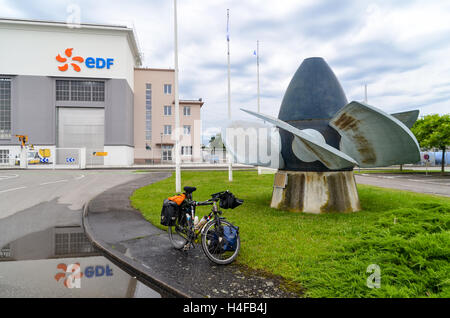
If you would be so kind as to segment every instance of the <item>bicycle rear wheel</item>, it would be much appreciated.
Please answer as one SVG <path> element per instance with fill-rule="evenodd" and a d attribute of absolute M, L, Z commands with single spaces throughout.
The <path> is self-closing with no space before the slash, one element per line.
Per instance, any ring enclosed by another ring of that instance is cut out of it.
<path fill-rule="evenodd" d="M 236 242 L 236 247 L 234 251 L 223 251 L 224 240 L 223 231 L 220 227 L 226 226 L 235 227 L 231 223 L 225 220 L 220 221 L 221 225 L 219 226 L 215 220 L 211 220 L 206 224 L 201 238 L 202 248 L 206 256 L 213 262 L 220 265 L 226 265 L 232 263 L 236 258 L 239 252 L 240 248 L 240 238 L 239 233 L 237 233 Z"/>
<path fill-rule="evenodd" d="M 187 226 L 183 226 L 179 224 L 179 221 L 177 217 L 177 220 L 174 226 L 169 226 L 168 229 L 169 238 L 172 244 L 175 249 L 182 249 L 188 242 L 188 230 Z"/>

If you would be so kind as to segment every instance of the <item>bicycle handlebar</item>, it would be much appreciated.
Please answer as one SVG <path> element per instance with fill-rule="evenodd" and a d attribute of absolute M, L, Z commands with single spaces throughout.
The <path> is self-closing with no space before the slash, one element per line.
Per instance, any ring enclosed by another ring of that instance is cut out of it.
<path fill-rule="evenodd" d="M 211 201 L 211 199 L 206 201 L 200 202 L 196 202 L 196 206 L 202 206 L 213 205 L 213 201 Z"/>
<path fill-rule="evenodd" d="M 208 201 L 196 202 L 195 203 L 196 206 L 200 206 L 213 205 L 213 203 L 218 201 L 222 195 L 228 192 L 228 190 L 224 191 L 223 191 L 216 193 L 212 194 L 211 197 L 213 198 L 206 200 Z"/>

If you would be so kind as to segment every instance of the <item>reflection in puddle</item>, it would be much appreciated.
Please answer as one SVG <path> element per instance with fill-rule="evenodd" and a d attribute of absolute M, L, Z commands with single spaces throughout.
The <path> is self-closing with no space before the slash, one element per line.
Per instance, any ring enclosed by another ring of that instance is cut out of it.
<path fill-rule="evenodd" d="M 73 227 L 57 227 L 28 235 L 6 245 L 0 249 L 0 297 L 123 297 L 161 297 L 158 293 L 138 281 L 113 264 L 91 245 L 81 226 Z"/>

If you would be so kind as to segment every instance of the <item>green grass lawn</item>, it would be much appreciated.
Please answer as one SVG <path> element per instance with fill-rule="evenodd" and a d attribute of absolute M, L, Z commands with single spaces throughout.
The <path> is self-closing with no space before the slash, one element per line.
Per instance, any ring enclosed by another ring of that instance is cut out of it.
<path fill-rule="evenodd" d="M 197 186 L 194 199 L 201 201 L 210 198 L 210 194 L 228 189 L 246 202 L 235 210 L 225 210 L 224 216 L 240 227 L 242 247 L 237 262 L 250 268 L 281 276 L 294 286 L 301 286 L 305 296 L 310 297 L 450 297 L 450 199 L 442 197 L 379 188 L 371 186 L 357 185 L 363 211 L 349 214 L 327 214 L 315 215 L 276 210 L 269 207 L 272 193 L 273 175 L 259 175 L 254 171 L 234 171 L 234 182 L 228 183 L 228 171 L 201 172 L 187 171 L 182 173 L 182 186 Z M 132 203 L 154 225 L 166 229 L 159 225 L 161 208 L 163 200 L 174 193 L 175 182 L 173 177 L 137 190 L 131 197 Z M 369 275 L 366 271 L 369 264 L 378 264 L 381 269 L 381 288 L 369 289 L 365 283 Z M 200 207 L 196 212 L 201 216 L 207 213 L 210 207 Z"/>

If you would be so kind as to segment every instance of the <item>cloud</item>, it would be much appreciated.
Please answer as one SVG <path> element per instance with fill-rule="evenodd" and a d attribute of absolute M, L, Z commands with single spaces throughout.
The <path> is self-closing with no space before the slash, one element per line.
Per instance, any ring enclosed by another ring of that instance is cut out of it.
<path fill-rule="evenodd" d="M 364 84 L 369 84 L 369 102 L 388 112 L 398 112 L 418 108 L 424 113 L 448 113 L 448 100 L 450 96 L 450 40 L 450 3 L 437 0 L 345 1 L 323 0 L 285 0 L 276 2 L 267 0 L 217 0 L 208 2 L 197 0 L 183 0 L 179 2 L 180 93 L 182 98 L 203 98 L 205 102 L 202 112 L 204 132 L 209 135 L 217 132 L 227 114 L 227 71 L 226 10 L 230 9 L 232 115 L 237 119 L 249 119 L 239 108 L 256 109 L 256 60 L 252 53 L 256 48 L 256 40 L 260 40 L 260 52 L 261 108 L 264 113 L 276 116 L 285 91 L 293 75 L 304 58 L 320 55 L 327 60 L 341 82 L 349 100 L 363 100 Z M 3 15 L 19 18 L 46 19 L 65 21 L 67 17 L 67 5 L 74 3 L 80 5 L 82 22 L 121 24 L 135 27 L 144 57 L 144 66 L 166 68 L 174 66 L 173 49 L 173 14 L 172 1 L 151 0 L 134 0 L 124 1 L 98 0 L 59 1 L 51 0 L 30 1 L 0 0 Z"/>

